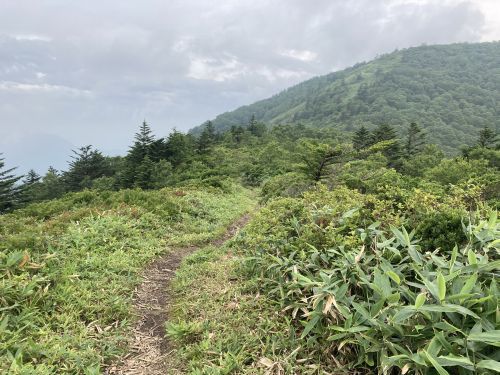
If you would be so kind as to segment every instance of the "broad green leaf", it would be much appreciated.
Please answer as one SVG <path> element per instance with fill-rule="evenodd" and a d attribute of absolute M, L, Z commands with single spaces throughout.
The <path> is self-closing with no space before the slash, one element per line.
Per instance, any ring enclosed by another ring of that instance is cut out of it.
<path fill-rule="evenodd" d="M 453 271 L 454 265 L 456 261 L 458 254 L 458 249 L 457 245 L 455 245 L 452 251 L 452 255 L 450 260 L 450 264 L 449 269 L 450 267 L 450 273 L 454 272 Z"/>
<path fill-rule="evenodd" d="M 462 331 L 458 328 L 445 321 L 441 321 L 443 322 L 440 322 L 433 324 L 433 327 L 444 331 L 451 332 L 460 332 Z"/>
<path fill-rule="evenodd" d="M 471 341 L 478 341 L 490 344 L 496 346 L 500 347 L 500 330 L 494 330 L 492 331 L 476 333 L 470 333 L 467 339 Z"/>
<path fill-rule="evenodd" d="M 496 372 L 500 372 L 500 362 L 499 362 L 492 360 L 483 360 L 479 362 L 478 362 L 476 366 L 477 368 L 481 368 L 495 371 Z"/>
<path fill-rule="evenodd" d="M 387 271 L 386 274 L 395 282 L 396 282 L 399 286 L 401 282 L 400 278 L 395 272 L 391 271 Z"/>
<path fill-rule="evenodd" d="M 426 298 L 426 293 L 421 293 L 416 297 L 415 304 L 415 308 L 417 309 L 422 306 L 425 302 Z"/>
<path fill-rule="evenodd" d="M 473 370 L 474 368 L 474 364 L 466 357 L 450 355 L 446 355 L 448 356 L 439 356 L 437 359 L 440 365 L 445 367 L 450 366 L 460 366 L 469 370 Z"/>
<path fill-rule="evenodd" d="M 319 315 L 315 315 L 305 326 L 303 333 L 302 331 L 301 339 L 305 337 L 316 325 L 318 322 L 320 318 L 320 316 Z"/>
<path fill-rule="evenodd" d="M 446 295 L 446 283 L 443 275 L 441 274 L 443 273 L 439 273 L 436 280 L 437 282 L 437 286 L 439 301 L 443 301 Z"/>
<path fill-rule="evenodd" d="M 445 304 L 441 305 L 425 305 L 419 308 L 423 311 L 440 312 L 452 312 L 459 313 L 463 315 L 469 315 L 477 319 L 480 319 L 480 317 L 470 310 L 462 306 L 454 304 Z"/>
<path fill-rule="evenodd" d="M 413 307 L 407 306 L 409 307 L 404 307 L 397 312 L 393 317 L 393 321 L 396 323 L 399 323 L 409 318 L 415 314 L 417 312 L 414 307 Z"/>
<path fill-rule="evenodd" d="M 424 351 L 425 355 L 426 353 L 427 358 L 429 361 L 438 372 L 441 375 L 449 375 L 449 373 L 439 364 L 437 359 L 432 355 L 425 350 Z"/>
<path fill-rule="evenodd" d="M 435 283 L 430 282 L 429 280 L 424 277 L 422 277 L 422 281 L 423 281 L 426 287 L 431 294 L 436 300 L 440 301 L 440 296 L 439 291 L 437 286 L 437 282 Z"/>
<path fill-rule="evenodd" d="M 476 254 L 472 251 L 474 250 L 470 249 L 469 250 L 467 254 L 469 265 L 477 265 L 477 261 Z"/>

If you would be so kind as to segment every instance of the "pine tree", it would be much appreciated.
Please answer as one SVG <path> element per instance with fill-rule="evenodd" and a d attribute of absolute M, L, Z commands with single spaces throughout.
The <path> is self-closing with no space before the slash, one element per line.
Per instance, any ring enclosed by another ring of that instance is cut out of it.
<path fill-rule="evenodd" d="M 401 146 L 394 128 L 387 124 L 381 124 L 372 132 L 371 137 L 371 143 L 376 144 L 381 142 L 385 142 L 389 143 L 382 153 L 387 157 L 389 166 L 396 168 L 400 167 L 401 163 Z"/>
<path fill-rule="evenodd" d="M 66 191 L 66 186 L 62 180 L 62 177 L 58 171 L 58 170 L 51 166 L 50 165 L 47 172 L 42 179 L 39 200 L 53 199 L 61 197 Z"/>
<path fill-rule="evenodd" d="M 72 150 L 74 154 L 70 157 L 73 159 L 69 164 L 69 170 L 64 175 L 64 179 L 70 191 L 78 191 L 85 188 L 90 188 L 93 180 L 103 176 L 109 175 L 110 170 L 105 158 L 100 151 L 93 149 L 91 145 L 87 145 L 77 150 Z"/>
<path fill-rule="evenodd" d="M 478 145 L 480 147 L 493 149 L 496 148 L 497 138 L 497 136 L 494 131 L 487 126 L 486 126 L 479 132 Z"/>
<path fill-rule="evenodd" d="M 370 146 L 371 142 L 370 134 L 368 130 L 364 127 L 366 126 L 362 126 L 354 133 L 353 142 L 353 146 L 355 150 L 359 151 L 364 149 Z"/>
<path fill-rule="evenodd" d="M 142 189 L 149 189 L 153 188 L 153 179 L 152 177 L 154 169 L 154 164 L 147 154 L 139 166 L 138 165 L 136 177 L 134 184 L 134 187 L 138 187 Z"/>
<path fill-rule="evenodd" d="M 40 181 L 41 177 L 41 176 L 36 173 L 33 169 L 30 169 L 27 174 L 24 180 L 23 181 L 24 185 L 30 186 Z"/>
<path fill-rule="evenodd" d="M 135 139 L 134 144 L 130 149 L 127 158 L 130 161 L 137 164 L 137 165 L 141 163 L 145 156 L 150 154 L 152 144 L 155 142 L 155 139 L 150 128 L 148 124 L 144 121 L 140 127 L 139 132 L 135 134 L 134 139 Z"/>
<path fill-rule="evenodd" d="M 416 123 L 411 123 L 408 129 L 407 137 L 405 145 L 405 155 L 408 159 L 421 152 L 425 145 L 425 139 L 426 135 L 424 130 L 419 127 Z"/>
<path fill-rule="evenodd" d="M 146 147 L 150 145 L 154 142 L 155 138 L 153 134 L 151 129 L 145 120 L 144 120 L 139 129 L 139 132 L 135 134 L 135 139 L 137 144 L 141 145 L 144 147 Z"/>
<path fill-rule="evenodd" d="M 166 143 L 166 152 L 167 160 L 171 163 L 174 168 L 178 167 L 180 165 L 189 161 L 193 155 L 196 148 L 196 144 L 191 135 L 186 135 L 174 129 L 172 133 L 168 137 Z"/>
<path fill-rule="evenodd" d="M 41 176 L 36 173 L 32 168 L 27 174 L 23 181 L 23 190 L 22 199 L 23 203 L 28 203 L 38 201 L 40 197 L 41 193 Z"/>
<path fill-rule="evenodd" d="M 393 140 L 397 139 L 397 135 L 396 132 L 393 127 L 387 124 L 381 124 L 374 130 L 373 131 L 371 135 L 371 139 L 373 144 L 384 141 Z"/>
<path fill-rule="evenodd" d="M 122 178 L 121 185 L 126 188 L 133 187 L 136 177 L 137 170 L 146 156 L 153 158 L 161 158 L 161 155 L 164 151 L 164 145 L 156 143 L 155 138 L 152 133 L 152 131 L 146 121 L 144 120 L 137 133 L 134 135 L 134 144 L 130 148 L 125 160 L 125 169 Z M 159 155 L 151 155 L 154 153 Z"/>
<path fill-rule="evenodd" d="M 243 139 L 243 136 L 245 132 L 245 130 L 242 126 L 238 126 L 232 125 L 230 131 L 233 139 L 236 144 L 240 144 Z"/>
<path fill-rule="evenodd" d="M 266 132 L 266 128 L 265 124 L 256 121 L 255 116 L 256 115 L 252 115 L 249 122 L 248 127 L 248 131 L 253 135 L 257 137 L 262 137 L 265 133 Z"/>
<path fill-rule="evenodd" d="M 312 180 L 317 182 L 324 178 L 327 174 L 327 171 L 330 166 L 335 163 L 340 163 L 344 157 L 344 150 L 340 147 L 333 148 L 328 144 L 319 143 L 317 142 L 305 141 L 300 144 L 300 149 L 299 156 L 302 162 L 299 166 L 299 170 L 302 172 Z"/>
<path fill-rule="evenodd" d="M 203 154 L 204 153 L 208 152 L 214 144 L 216 140 L 216 135 L 214 126 L 212 122 L 208 121 L 205 125 L 205 127 L 200 136 L 198 140 L 198 151 Z"/>
<path fill-rule="evenodd" d="M 4 160 L 5 159 L 0 157 L 0 213 L 4 213 L 11 210 L 17 206 L 20 202 L 22 191 L 21 186 L 15 184 L 24 176 L 15 176 L 12 172 L 17 168 L 4 169 L 5 165 Z M 2 155 L 0 152 L 0 156 Z"/>

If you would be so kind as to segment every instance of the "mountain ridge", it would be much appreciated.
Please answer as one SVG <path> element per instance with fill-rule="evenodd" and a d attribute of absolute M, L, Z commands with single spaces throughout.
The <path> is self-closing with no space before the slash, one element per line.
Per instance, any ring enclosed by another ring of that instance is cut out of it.
<path fill-rule="evenodd" d="M 457 151 L 459 147 L 473 143 L 479 130 L 486 125 L 497 130 L 500 120 L 500 112 L 497 108 L 500 103 L 500 42 L 462 43 L 413 47 L 382 55 L 371 61 L 356 64 L 351 67 L 307 80 L 270 97 L 219 115 L 212 121 L 218 131 L 228 130 L 231 126 L 246 125 L 251 116 L 270 125 L 299 123 L 316 127 L 334 126 L 340 130 L 351 132 L 363 125 L 370 129 L 382 123 L 388 123 L 401 132 L 413 121 L 425 128 L 431 140 L 441 145 L 445 151 L 452 153 Z M 200 126 L 191 130 L 197 134 Z"/>

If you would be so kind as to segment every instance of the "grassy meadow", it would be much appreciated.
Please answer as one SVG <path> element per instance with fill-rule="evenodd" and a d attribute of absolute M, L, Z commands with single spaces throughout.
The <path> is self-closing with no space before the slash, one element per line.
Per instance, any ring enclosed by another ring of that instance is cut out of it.
<path fill-rule="evenodd" d="M 250 191 L 233 185 L 230 189 L 203 188 L 164 189 L 156 191 L 125 190 L 118 192 L 85 191 L 69 194 L 60 199 L 31 205 L 14 213 L 0 216 L 0 338 L 0 372 L 16 374 L 96 374 L 104 372 L 105 365 L 127 352 L 126 335 L 131 323 L 131 299 L 134 288 L 140 280 L 141 269 L 154 258 L 179 246 L 199 244 L 220 236 L 228 225 L 249 209 L 253 203 Z"/>

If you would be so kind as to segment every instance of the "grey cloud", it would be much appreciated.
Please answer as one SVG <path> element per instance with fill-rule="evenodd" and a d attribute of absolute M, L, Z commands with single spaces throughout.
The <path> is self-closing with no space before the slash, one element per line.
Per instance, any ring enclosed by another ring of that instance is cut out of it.
<path fill-rule="evenodd" d="M 214 0 L 132 1 L 4 0 L 0 5 L 0 149 L 19 148 L 25 134 L 55 134 L 63 140 L 50 148 L 92 143 L 103 150 L 126 150 L 139 123 L 146 117 L 158 135 L 164 136 L 174 127 L 186 130 L 220 113 L 271 95 L 302 80 L 372 58 L 379 54 L 412 45 L 480 40 L 485 24 L 484 16 L 472 1 L 331 0 L 304 1 L 300 0 Z M 13 162 L 23 164 L 24 169 L 31 167 L 26 160 L 12 155 Z M 52 156 L 40 157 L 48 167 Z"/>

